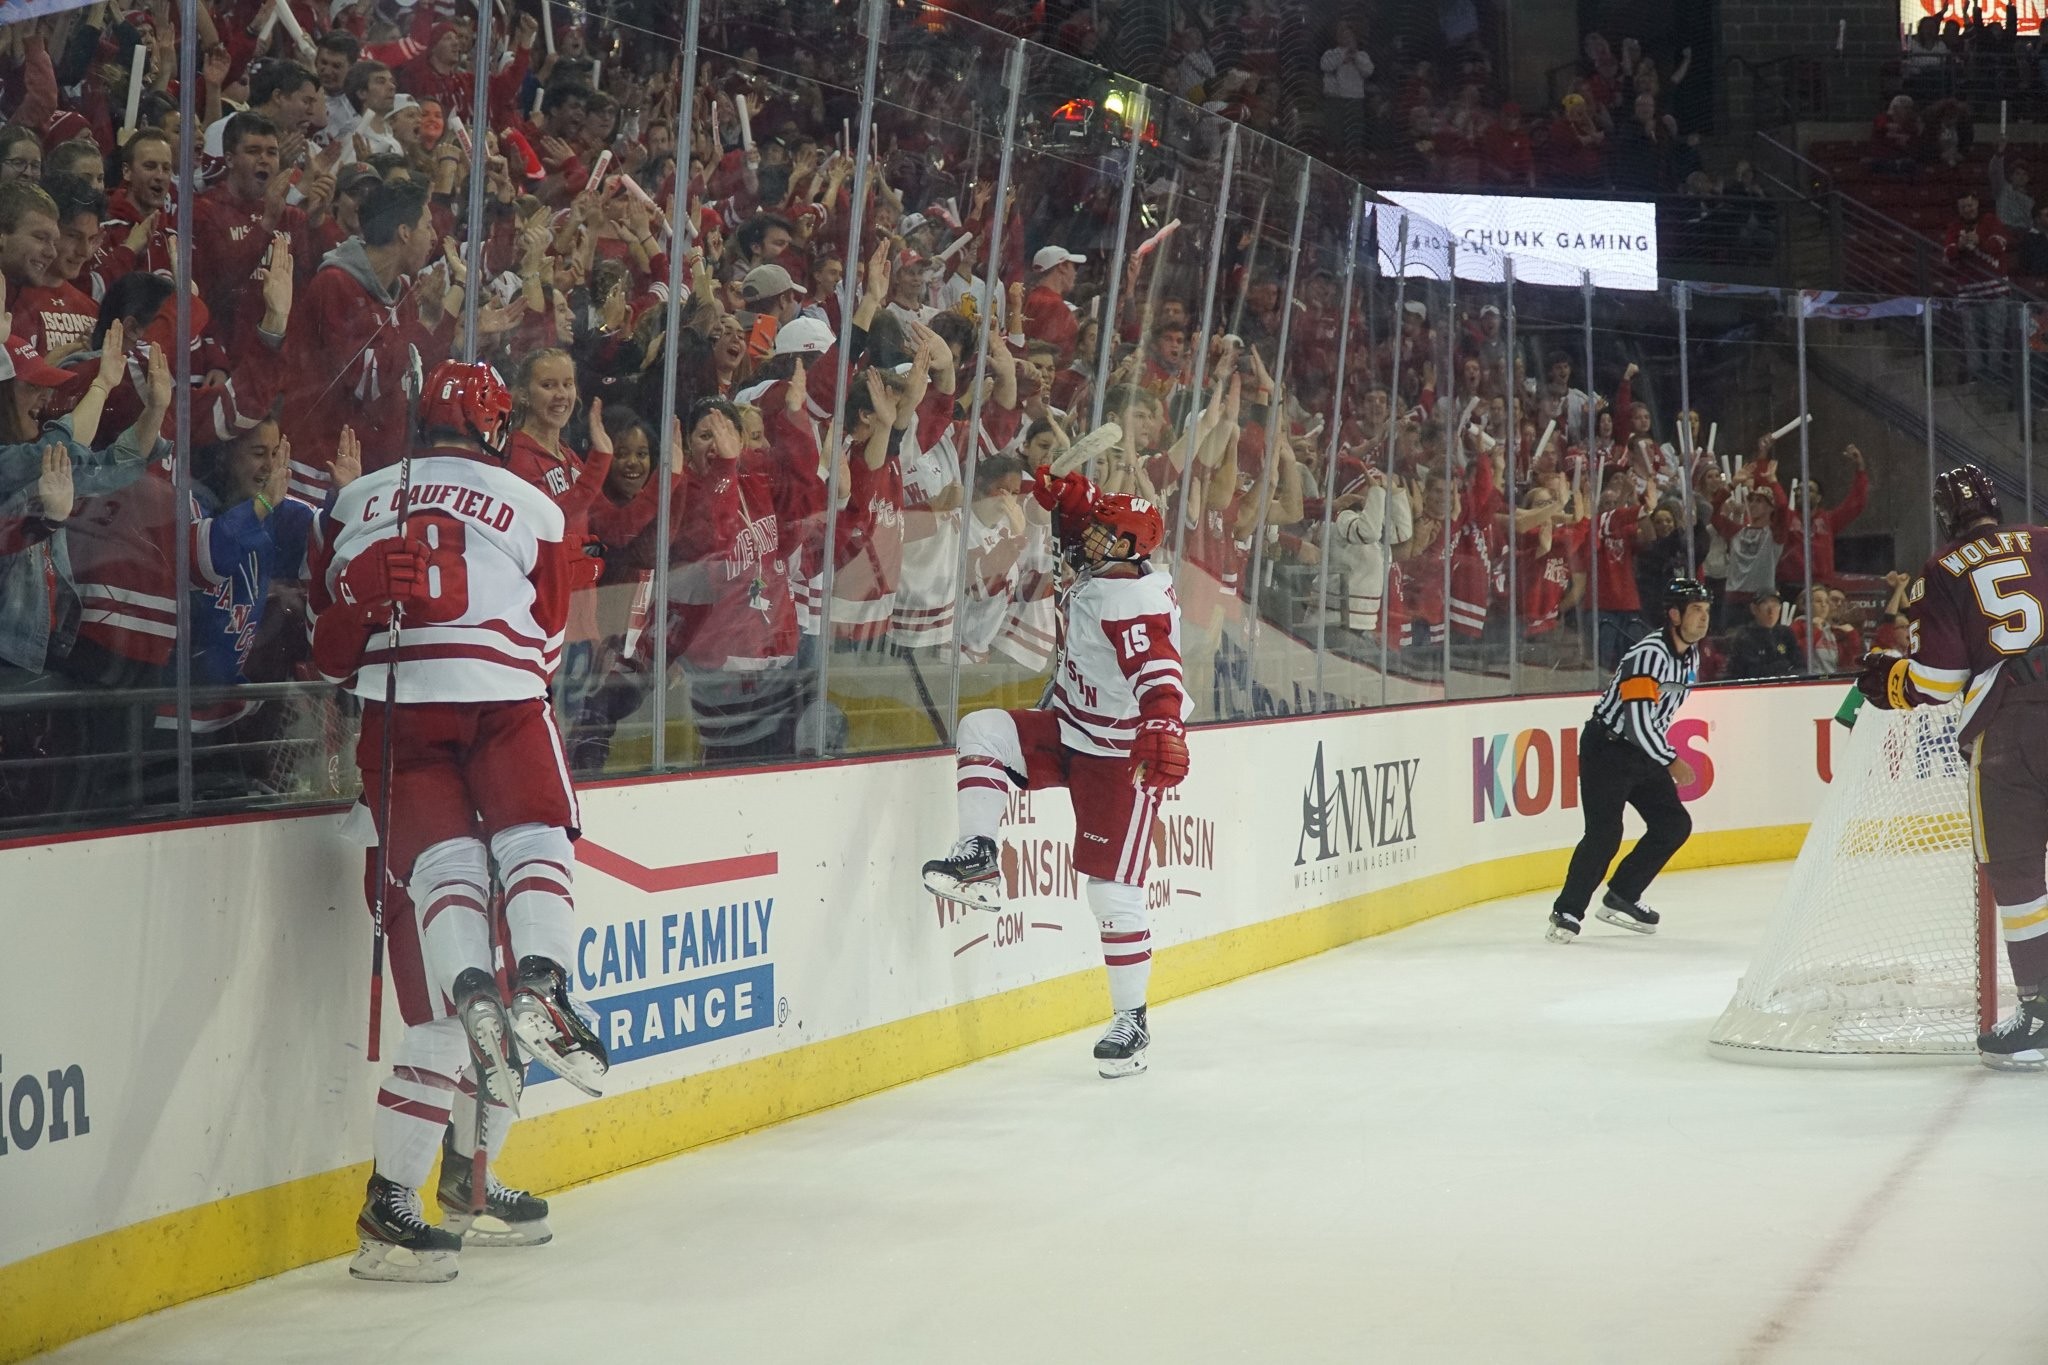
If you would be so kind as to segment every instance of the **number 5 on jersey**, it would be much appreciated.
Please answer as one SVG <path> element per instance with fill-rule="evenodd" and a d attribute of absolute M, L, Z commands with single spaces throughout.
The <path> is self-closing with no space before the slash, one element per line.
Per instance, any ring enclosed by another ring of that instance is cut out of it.
<path fill-rule="evenodd" d="M 2009 579 L 2026 577 L 2031 571 L 2028 562 L 2018 557 L 1989 561 L 1973 570 L 1968 577 L 1980 608 L 1986 616 L 2001 622 L 1990 630 L 1988 638 L 1993 647 L 2006 654 L 2022 654 L 2039 644 L 2048 625 L 2041 602 L 2031 594 L 2022 591 L 2006 592 L 2002 586 Z"/>

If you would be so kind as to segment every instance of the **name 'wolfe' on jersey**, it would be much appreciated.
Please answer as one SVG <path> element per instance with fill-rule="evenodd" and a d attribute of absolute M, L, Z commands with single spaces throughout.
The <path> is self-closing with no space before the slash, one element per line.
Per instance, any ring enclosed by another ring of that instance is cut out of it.
<path fill-rule="evenodd" d="M 1931 556 L 1909 590 L 1907 608 L 1911 643 L 1909 660 L 1898 675 L 1902 695 L 1892 704 L 1935 705 L 1960 696 L 1964 702 L 1960 739 L 1965 747 L 1988 725 L 2013 684 L 2014 664 L 2031 677 L 2025 657 L 2044 643 L 2048 630 L 2043 604 L 2048 601 L 2048 527 L 2024 526 L 1986 530 Z"/>

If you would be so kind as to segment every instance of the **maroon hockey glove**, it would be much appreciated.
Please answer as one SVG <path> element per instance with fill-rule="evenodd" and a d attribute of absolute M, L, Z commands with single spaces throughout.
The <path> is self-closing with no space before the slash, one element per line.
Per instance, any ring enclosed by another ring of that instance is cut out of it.
<path fill-rule="evenodd" d="M 414 542 L 392 539 L 371 545 L 345 565 L 337 583 L 337 605 L 352 611 L 358 618 L 369 624 L 384 624 L 390 620 L 395 606 L 408 602 L 420 594 L 427 576 L 428 558 L 425 547 Z"/>
<path fill-rule="evenodd" d="M 1873 650 L 1864 657 L 1856 686 L 1870 704 L 1881 709 L 1908 709 L 1911 703 L 1904 692 L 1908 663 L 1905 657 L 1891 651 Z"/>
<path fill-rule="evenodd" d="M 1036 470 L 1033 493 L 1040 505 L 1050 510 L 1056 510 L 1061 516 L 1077 526 L 1092 517 L 1099 491 L 1084 474 L 1053 475 L 1049 466 L 1041 466 Z"/>
<path fill-rule="evenodd" d="M 1181 720 L 1169 718 L 1151 718 L 1141 721 L 1131 752 L 1134 785 L 1150 789 L 1168 789 L 1177 787 L 1189 772 L 1189 755 L 1185 740 L 1185 729 Z"/>

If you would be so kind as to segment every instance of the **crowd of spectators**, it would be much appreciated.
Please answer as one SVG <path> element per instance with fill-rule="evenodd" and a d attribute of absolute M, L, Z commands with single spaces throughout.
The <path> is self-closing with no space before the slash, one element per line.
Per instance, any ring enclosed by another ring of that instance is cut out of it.
<path fill-rule="evenodd" d="M 1548 108 L 1527 108 L 1509 95 L 1500 63 L 1501 18 L 1497 6 L 1476 0 L 1450 0 L 1414 5 L 1306 5 L 1293 0 L 1185 0 L 1064 6 L 976 0 L 952 7 L 992 24 L 1139 77 L 1218 115 L 1310 152 L 1376 186 L 1417 185 L 1503 190 L 1540 188 L 1761 199 L 1762 195 L 1746 166 L 1718 176 L 1701 164 L 1699 124 L 1710 101 L 1680 98 L 1688 78 L 1699 86 L 1690 51 L 1648 53 L 1636 37 L 1587 33 L 1578 71 Z"/>
<path fill-rule="evenodd" d="M 1474 296 L 1453 311 L 1380 280 L 1342 298 L 1351 186 L 1326 176 L 1296 268 L 1279 212 L 1229 235 L 1213 279 L 1199 200 L 1221 163 L 1221 121 L 1145 153 L 1127 238 L 1116 239 L 1120 156 L 1025 138 L 997 203 L 1001 85 L 936 11 L 896 14 L 863 176 L 855 159 L 862 45 L 850 8 L 819 2 L 727 9 L 702 50 L 686 139 L 674 120 L 682 68 L 672 7 L 512 7 L 481 82 L 488 126 L 471 128 L 473 33 L 460 6 L 202 0 L 194 35 L 159 1 L 124 14 L 101 4 L 0 29 L 0 266 L 9 336 L 0 410 L 0 690 L 0 813 L 14 818 L 158 803 L 175 780 L 176 678 L 189 669 L 195 777 L 201 797 L 303 792 L 306 773 L 278 761 L 307 712 L 249 684 L 303 679 L 305 538 L 334 489 L 407 453 L 410 351 L 430 365 L 460 348 L 466 311 L 517 398 L 509 464 L 559 499 L 584 552 L 557 695 L 573 767 L 598 773 L 659 688 L 673 687 L 692 757 L 727 763 L 844 746 L 851 696 L 891 696 L 944 731 L 931 690 L 957 654 L 982 682 L 1035 678 L 1054 653 L 1056 549 L 1028 491 L 1032 472 L 1105 421 L 1119 426 L 1097 475 L 1163 506 L 1188 602 L 1190 677 L 1203 717 L 1233 712 L 1208 670 L 1226 624 L 1257 600 L 1284 641 L 1326 636 L 1342 657 L 1424 677 L 1452 641 L 1484 669 L 1511 632 L 1536 660 L 1585 667 L 1640 632 L 1642 589 L 1695 556 L 1731 615 L 1802 580 L 1794 508 L 1767 450 L 1723 481 L 1695 428 L 1684 458 L 1631 366 L 1604 401 L 1566 355 L 1508 349 L 1499 307 Z M 1410 70 L 1404 94 L 1366 83 L 1433 157 L 1480 129 L 1476 77 L 1438 104 L 1434 77 Z M 179 194 L 178 49 L 195 41 L 198 186 Z M 1597 53 L 1575 118 L 1655 98 L 1652 62 L 1607 86 Z M 1832 578 L 1832 536 L 1863 503 L 1861 468 L 1815 522 L 1813 581 Z M 190 368 L 190 456 L 163 437 L 178 368 Z M 484 201 L 478 272 L 465 237 L 472 174 Z M 1838 630 L 1815 635 L 1815 657 L 1847 668 L 1855 653 Z M 172 284 L 182 232 L 191 251 L 190 298 Z M 656 617 L 653 579 L 666 566 L 668 612 Z M 671 264 L 684 282 L 669 331 Z M 657 429 L 671 381 L 677 420 Z M 679 174 L 687 212 L 668 221 Z"/>

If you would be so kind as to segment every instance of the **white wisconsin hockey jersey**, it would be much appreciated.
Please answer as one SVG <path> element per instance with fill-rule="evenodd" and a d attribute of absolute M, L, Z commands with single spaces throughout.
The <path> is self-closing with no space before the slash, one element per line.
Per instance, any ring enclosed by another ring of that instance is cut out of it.
<path fill-rule="evenodd" d="M 1185 721 L 1192 711 L 1183 676 L 1180 648 L 1180 610 L 1170 575 L 1156 569 L 1133 576 L 1113 570 L 1087 576 L 1067 592 L 1064 603 L 1061 650 L 1055 673 L 1050 709 L 1059 717 L 1062 744 L 1079 752 L 1100 755 L 1128 754 L 1136 735 L 1143 703 L 1157 694 L 1170 694 L 1170 713 Z"/>
<path fill-rule="evenodd" d="M 434 547 L 440 559 L 453 552 L 458 569 L 436 570 L 431 624 L 418 609 L 403 621 L 394 657 L 385 626 L 373 626 L 360 643 L 323 646 L 326 621 L 316 624 L 316 664 L 338 682 L 355 666 L 352 690 L 368 700 L 384 698 L 386 666 L 396 657 L 399 703 L 459 703 L 544 698 L 563 649 L 569 595 L 563 512 L 548 495 L 498 463 L 457 453 L 430 453 L 413 458 L 406 535 Z M 312 605 L 323 614 L 337 599 L 337 585 L 344 566 L 370 546 L 397 536 L 400 468 L 395 465 L 361 477 L 339 493 L 331 513 L 323 517 L 313 553 Z"/>

